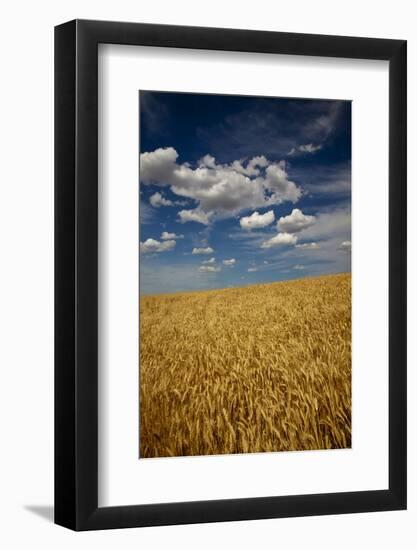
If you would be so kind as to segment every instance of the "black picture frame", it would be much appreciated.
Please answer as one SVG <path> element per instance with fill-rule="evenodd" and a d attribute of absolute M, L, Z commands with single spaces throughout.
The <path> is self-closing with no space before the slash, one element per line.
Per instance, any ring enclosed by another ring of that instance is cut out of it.
<path fill-rule="evenodd" d="M 406 111 L 406 41 L 212 28 L 204 28 L 96 21 L 74 20 L 55 27 L 55 523 L 74 530 L 86 530 L 316 515 L 395 510 L 406 509 Z M 389 489 L 382 490 L 189 502 L 110 507 L 98 507 L 98 288 L 98 45 L 107 43 L 178 48 L 380 60 L 389 61 L 389 405 Z"/>

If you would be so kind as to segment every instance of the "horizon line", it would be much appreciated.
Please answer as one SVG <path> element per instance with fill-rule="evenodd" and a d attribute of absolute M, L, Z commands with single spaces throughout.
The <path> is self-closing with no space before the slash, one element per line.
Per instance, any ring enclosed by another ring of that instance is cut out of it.
<path fill-rule="evenodd" d="M 154 293 L 145 294 L 140 292 L 139 294 L 139 298 L 170 296 L 181 294 L 186 294 L 208 292 L 213 292 L 233 290 L 243 288 L 255 287 L 287 283 L 311 279 L 315 279 L 340 275 L 352 275 L 351 271 L 342 271 L 338 272 L 317 275 L 313 275 L 302 277 L 297 277 L 290 279 L 257 283 L 244 284 L 237 286 L 230 286 L 213 288 L 199 289 L 182 290 L 170 292 Z"/>

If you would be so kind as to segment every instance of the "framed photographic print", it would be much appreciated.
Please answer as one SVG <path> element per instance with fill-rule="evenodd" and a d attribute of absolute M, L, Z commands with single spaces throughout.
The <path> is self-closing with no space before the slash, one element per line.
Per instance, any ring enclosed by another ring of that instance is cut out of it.
<path fill-rule="evenodd" d="M 77 20 L 55 27 L 55 252 L 56 264 L 55 395 L 55 522 L 75 530 L 84 530 L 406 509 L 406 41 Z"/>

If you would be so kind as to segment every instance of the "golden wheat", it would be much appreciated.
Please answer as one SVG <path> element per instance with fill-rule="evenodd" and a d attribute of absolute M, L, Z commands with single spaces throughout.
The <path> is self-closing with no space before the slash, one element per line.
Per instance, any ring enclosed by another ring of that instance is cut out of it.
<path fill-rule="evenodd" d="M 351 446 L 351 277 L 349 273 L 239 288 L 141 297 L 140 309 L 140 457 L 150 457 L 346 448 Z"/>

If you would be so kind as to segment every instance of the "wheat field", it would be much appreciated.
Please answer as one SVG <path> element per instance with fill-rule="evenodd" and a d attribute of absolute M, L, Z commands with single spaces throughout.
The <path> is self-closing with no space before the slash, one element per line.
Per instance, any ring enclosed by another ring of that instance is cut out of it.
<path fill-rule="evenodd" d="M 158 457 L 344 448 L 351 447 L 351 274 L 339 274 L 240 288 L 181 293 L 140 297 L 140 458 Z"/>

